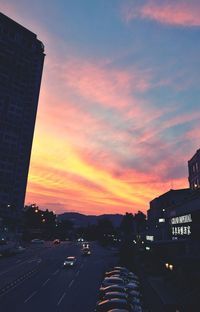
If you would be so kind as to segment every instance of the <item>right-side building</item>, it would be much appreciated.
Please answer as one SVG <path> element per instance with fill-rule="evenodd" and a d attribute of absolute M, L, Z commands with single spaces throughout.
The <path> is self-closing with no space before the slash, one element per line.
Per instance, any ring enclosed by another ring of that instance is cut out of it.
<path fill-rule="evenodd" d="M 188 162 L 189 180 L 189 188 L 185 189 L 171 190 L 150 201 L 150 208 L 147 213 L 147 229 L 146 238 L 147 250 L 156 249 L 166 258 L 176 256 L 174 257 L 191 256 L 200 256 L 200 181 L 200 148 Z"/>
<path fill-rule="evenodd" d="M 189 177 L 188 176 L 189 184 L 190 188 L 194 190 L 195 189 L 200 188 L 200 149 L 198 149 L 192 158 L 188 161 L 188 165 Z"/>
<path fill-rule="evenodd" d="M 45 54 L 42 42 L 38 40 L 36 35 L 0 12 L 0 219 L 6 222 L 18 220 L 24 205 L 24 203 L 29 166 L 36 115 Z"/>

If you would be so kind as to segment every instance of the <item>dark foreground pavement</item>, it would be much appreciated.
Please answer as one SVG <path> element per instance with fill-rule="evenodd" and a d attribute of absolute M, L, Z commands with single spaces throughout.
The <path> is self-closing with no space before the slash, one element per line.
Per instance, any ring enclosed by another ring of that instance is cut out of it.
<path fill-rule="evenodd" d="M 95 305 L 97 299 L 98 291 L 104 271 L 116 263 L 117 259 L 112 250 L 104 248 L 95 243 L 91 243 L 92 255 L 85 257 L 81 255 L 81 246 L 76 243 L 65 242 L 60 245 L 55 246 L 50 243 L 43 246 L 34 246 L 29 248 L 24 254 L 11 258 L 3 259 L 0 263 L 0 312 L 31 312 L 36 311 L 40 312 L 44 311 L 53 312 L 90 312 L 94 311 Z M 75 268 L 63 269 L 62 265 L 66 257 L 71 255 L 77 257 L 78 260 Z"/>

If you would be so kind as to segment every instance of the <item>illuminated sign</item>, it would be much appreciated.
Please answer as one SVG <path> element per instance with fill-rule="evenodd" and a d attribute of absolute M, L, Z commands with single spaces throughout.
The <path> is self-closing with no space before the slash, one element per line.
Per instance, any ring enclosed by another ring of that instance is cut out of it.
<path fill-rule="evenodd" d="M 180 216 L 172 218 L 171 220 L 171 224 L 175 225 L 178 224 L 188 223 L 192 222 L 192 218 L 191 214 L 187 214 L 187 215 Z"/>
<path fill-rule="evenodd" d="M 176 236 L 177 235 L 190 235 L 191 233 L 191 227 L 189 224 L 188 226 L 184 226 L 172 227 L 172 234 Z"/>
<path fill-rule="evenodd" d="M 159 221 L 159 223 L 164 223 L 165 221 L 165 219 L 164 218 L 160 218 Z"/>
<path fill-rule="evenodd" d="M 149 236 L 151 235 L 148 236 L 147 234 L 146 239 L 146 240 L 153 241 L 154 241 L 154 236 Z"/>
<path fill-rule="evenodd" d="M 172 228 L 172 235 L 176 237 L 179 236 L 187 236 L 191 235 L 191 224 L 185 224 L 188 223 L 192 223 L 192 218 L 191 214 L 181 216 L 175 217 L 174 216 L 171 220 Z"/>

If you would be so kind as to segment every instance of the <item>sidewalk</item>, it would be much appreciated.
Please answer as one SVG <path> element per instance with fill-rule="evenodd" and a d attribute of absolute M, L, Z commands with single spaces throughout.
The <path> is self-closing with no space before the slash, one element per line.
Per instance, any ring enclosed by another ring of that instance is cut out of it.
<path fill-rule="evenodd" d="M 147 279 L 151 286 L 154 290 L 159 296 L 164 305 L 176 305 L 180 296 L 180 293 L 173 287 L 166 282 L 164 280 L 162 277 L 148 277 Z"/>

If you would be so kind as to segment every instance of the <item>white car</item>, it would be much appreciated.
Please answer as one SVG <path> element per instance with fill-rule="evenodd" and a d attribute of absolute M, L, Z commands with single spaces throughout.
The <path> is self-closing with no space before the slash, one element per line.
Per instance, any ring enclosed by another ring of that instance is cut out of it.
<path fill-rule="evenodd" d="M 72 256 L 68 256 L 70 257 L 67 257 L 63 264 L 63 267 L 73 267 L 76 263 L 76 257 Z"/>

